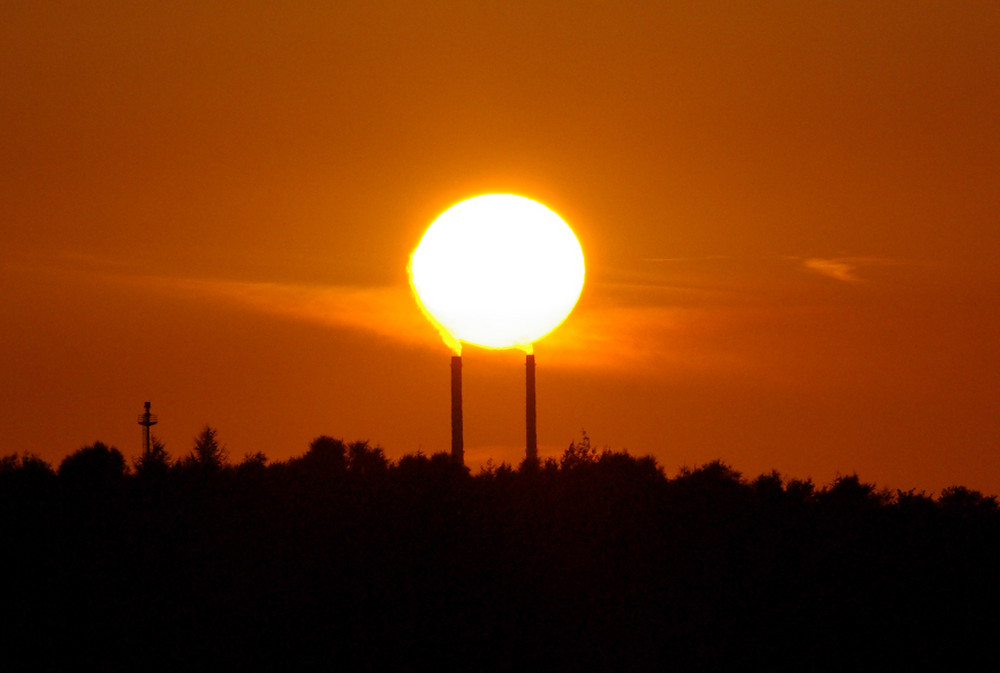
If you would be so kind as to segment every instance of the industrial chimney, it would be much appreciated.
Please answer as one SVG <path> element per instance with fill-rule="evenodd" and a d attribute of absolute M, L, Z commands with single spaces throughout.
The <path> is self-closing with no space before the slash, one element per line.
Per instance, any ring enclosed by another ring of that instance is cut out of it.
<path fill-rule="evenodd" d="M 527 354 L 526 359 L 526 462 L 530 464 L 537 464 L 538 460 L 537 447 L 536 422 L 535 372 L 535 354 Z"/>
<path fill-rule="evenodd" d="M 451 360 L 451 399 L 452 449 L 451 453 L 453 461 L 460 465 L 464 465 L 463 419 L 462 410 L 462 356 L 453 356 Z"/>

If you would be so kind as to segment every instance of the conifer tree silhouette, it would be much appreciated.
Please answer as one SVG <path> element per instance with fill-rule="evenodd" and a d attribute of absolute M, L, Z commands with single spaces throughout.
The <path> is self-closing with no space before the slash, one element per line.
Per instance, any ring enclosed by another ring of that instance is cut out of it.
<path fill-rule="evenodd" d="M 195 439 L 194 446 L 186 461 L 191 465 L 207 472 L 217 472 L 228 466 L 228 449 L 217 441 L 217 429 L 207 425 Z"/>
<path fill-rule="evenodd" d="M 172 465 L 172 461 L 168 451 L 166 449 L 164 443 L 155 436 L 151 438 L 151 446 L 149 452 L 145 452 L 132 462 L 137 476 L 144 477 L 160 476 L 167 473 Z"/>

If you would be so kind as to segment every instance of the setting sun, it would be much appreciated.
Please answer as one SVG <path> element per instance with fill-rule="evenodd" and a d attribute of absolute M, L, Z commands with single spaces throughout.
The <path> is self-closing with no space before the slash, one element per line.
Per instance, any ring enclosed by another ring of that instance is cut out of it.
<path fill-rule="evenodd" d="M 465 342 L 492 348 L 528 347 L 560 324 L 573 308 L 581 292 L 584 278 L 584 261 L 581 247 L 570 227 L 553 211 L 530 199 L 510 194 L 490 194 L 469 199 L 450 208 L 437 218 L 427 230 L 411 258 L 409 270 L 411 283 L 422 309 L 438 327 L 447 341 L 458 350 L 458 342 Z"/>

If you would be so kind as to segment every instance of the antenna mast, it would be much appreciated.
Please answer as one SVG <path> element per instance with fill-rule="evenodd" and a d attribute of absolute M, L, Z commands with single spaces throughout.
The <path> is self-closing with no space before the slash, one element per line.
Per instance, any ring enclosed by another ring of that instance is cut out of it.
<path fill-rule="evenodd" d="M 151 403 L 147 400 L 144 405 L 146 411 L 138 416 L 138 424 L 143 425 L 143 455 L 148 457 L 151 453 L 151 436 L 150 427 L 158 422 L 157 416 L 150 413 L 150 409 Z"/>

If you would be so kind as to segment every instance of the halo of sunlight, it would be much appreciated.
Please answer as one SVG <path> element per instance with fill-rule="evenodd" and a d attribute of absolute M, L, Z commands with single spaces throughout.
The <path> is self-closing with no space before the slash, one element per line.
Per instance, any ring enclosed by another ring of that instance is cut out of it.
<path fill-rule="evenodd" d="M 581 294 L 584 278 L 584 260 L 581 247 L 571 228 L 552 210 L 528 198 L 509 194 L 489 194 L 468 199 L 449 208 L 430 225 L 411 257 L 409 267 L 411 286 L 423 311 L 442 333 L 446 341 L 459 352 L 461 341 L 492 348 L 530 348 L 531 344 L 555 329 L 568 315 Z"/>

